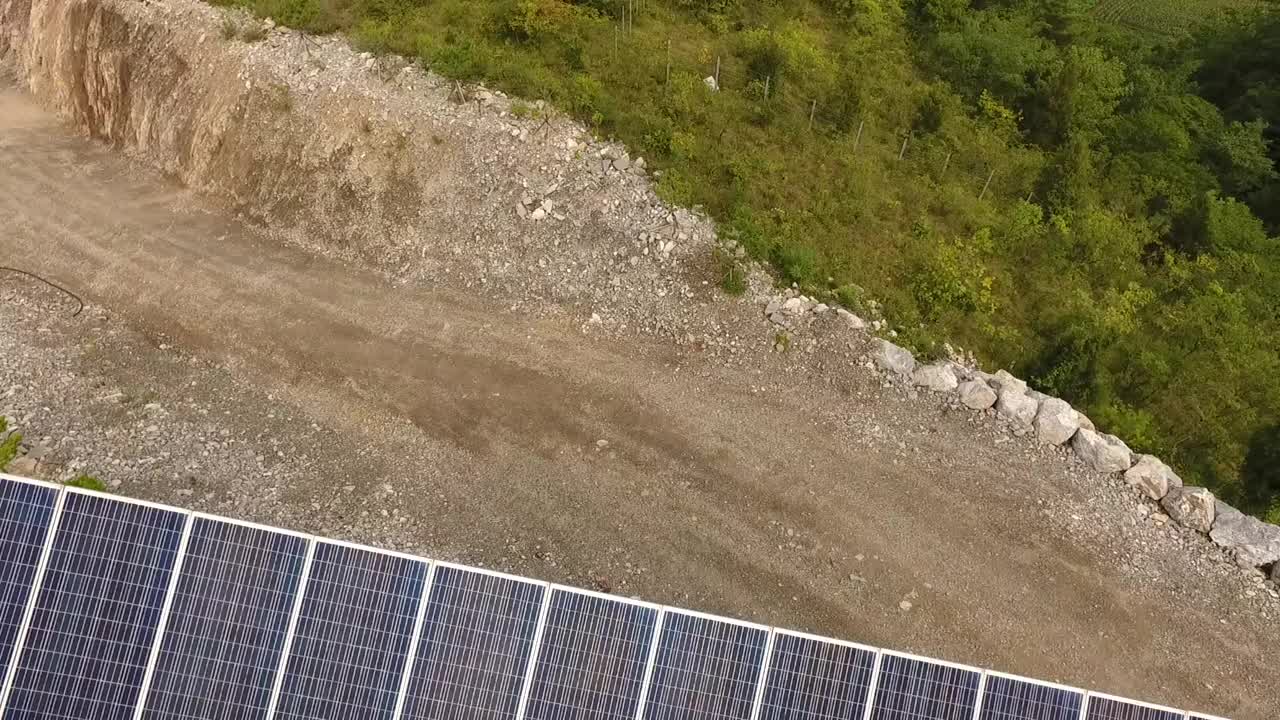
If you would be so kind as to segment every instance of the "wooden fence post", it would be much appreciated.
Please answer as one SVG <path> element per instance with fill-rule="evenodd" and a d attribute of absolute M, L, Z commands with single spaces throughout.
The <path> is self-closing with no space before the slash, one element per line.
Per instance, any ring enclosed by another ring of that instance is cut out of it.
<path fill-rule="evenodd" d="M 669 87 L 671 76 L 671 40 L 669 39 L 667 43 L 666 73 L 666 83 Z"/>
<path fill-rule="evenodd" d="M 994 167 L 990 172 L 983 187 L 978 199 L 980 201 L 984 198 L 986 193 L 993 178 L 994 174 Z"/>

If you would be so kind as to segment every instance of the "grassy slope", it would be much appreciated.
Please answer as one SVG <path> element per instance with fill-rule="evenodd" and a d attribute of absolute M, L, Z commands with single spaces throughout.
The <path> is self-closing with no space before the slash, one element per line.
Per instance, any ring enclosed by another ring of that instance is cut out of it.
<path fill-rule="evenodd" d="M 364 48 L 416 57 L 440 74 L 490 83 L 522 97 L 548 99 L 607 134 L 623 140 L 661 172 L 660 191 L 674 203 L 704 206 L 759 257 L 772 261 L 786 277 L 818 294 L 839 295 L 847 305 L 875 297 L 921 350 L 941 336 L 981 350 L 1004 346 L 1011 332 L 994 326 L 995 312 L 1016 316 L 1013 297 L 1001 298 L 1005 268 L 979 268 L 973 278 L 957 276 L 953 251 L 939 261 L 937 248 L 994 223 L 1010 203 L 1027 196 L 1042 160 L 1036 152 L 1017 146 L 1011 126 L 983 119 L 923 78 L 912 62 L 900 19 L 888 5 L 846 21 L 813 3 L 746 3 L 731 20 L 704 17 L 658 2 L 642 2 L 631 33 L 619 32 L 619 2 L 606 0 L 574 6 L 553 0 L 440 0 L 422 5 L 393 0 L 231 0 L 287 25 L 320 32 L 344 29 Z M 719 59 L 722 92 L 710 92 L 702 79 L 714 73 Z M 913 131 L 903 160 L 898 160 L 904 138 Z M 989 174 L 992 183 L 981 202 L 979 196 Z M 666 82 L 669 43 L 671 80 Z"/>
<path fill-rule="evenodd" d="M 1225 11 L 1258 8 L 1259 0 L 1100 0 L 1091 12 L 1098 21 L 1113 23 L 1137 32 L 1163 38 L 1171 38 L 1186 34 L 1207 20 Z"/>

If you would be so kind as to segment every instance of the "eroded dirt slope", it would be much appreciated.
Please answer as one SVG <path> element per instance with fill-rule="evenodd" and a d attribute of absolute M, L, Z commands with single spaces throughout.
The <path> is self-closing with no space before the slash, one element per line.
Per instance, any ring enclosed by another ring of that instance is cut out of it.
<path fill-rule="evenodd" d="M 49 465 L 101 471 L 124 493 L 509 570 L 1249 719 L 1271 718 L 1280 703 L 1280 637 L 1274 604 L 1204 541 L 1142 519 L 1132 495 L 978 416 L 945 408 L 936 399 L 889 386 L 860 363 L 864 339 L 827 332 L 789 353 L 771 353 L 768 325 L 742 335 L 751 362 L 730 362 L 699 347 L 602 333 L 579 318 L 535 318 L 446 278 L 408 283 L 277 243 L 224 210 L 62 125 L 16 89 L 0 89 L 0 259 L 56 279 L 83 294 L 92 307 L 73 319 L 64 297 L 7 275 L 0 308 L 1 408 L 50 445 Z M 748 314 L 706 293 L 689 300 L 726 325 Z"/>

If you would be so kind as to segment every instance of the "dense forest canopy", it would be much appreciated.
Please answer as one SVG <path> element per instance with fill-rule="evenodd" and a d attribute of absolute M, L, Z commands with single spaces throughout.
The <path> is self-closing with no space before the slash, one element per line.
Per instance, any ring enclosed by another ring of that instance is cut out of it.
<path fill-rule="evenodd" d="M 1280 521 L 1280 99 L 1280 4 L 1204 0 L 1204 12 L 1167 15 L 1191 23 L 1146 32 L 1129 11 L 1160 17 L 1161 0 L 1143 4 L 1057 0 L 232 0 L 295 27 L 316 31 L 347 30 L 363 47 L 411 56 L 446 76 L 486 81 L 527 98 L 548 100 L 641 153 L 659 173 L 659 191 L 672 202 L 702 205 L 759 257 L 772 262 L 784 279 L 854 307 L 876 299 L 900 335 L 922 352 L 937 352 L 948 339 L 1084 408 L 1101 427 L 1175 464 L 1188 482 L 1203 484 L 1250 512 Z M 719 91 L 703 81 L 719 73 Z"/>

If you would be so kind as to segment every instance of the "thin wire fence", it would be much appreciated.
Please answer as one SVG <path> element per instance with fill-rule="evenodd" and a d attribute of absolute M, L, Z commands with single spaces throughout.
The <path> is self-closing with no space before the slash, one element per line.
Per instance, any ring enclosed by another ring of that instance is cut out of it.
<path fill-rule="evenodd" d="M 869 114 L 850 111 L 850 103 L 838 107 L 818 93 L 770 73 L 755 73 L 734 47 L 700 48 L 693 53 L 675 38 L 657 39 L 636 29 L 644 25 L 646 15 L 653 12 L 649 0 L 619 0 L 609 13 L 611 42 L 593 43 L 593 47 L 610 47 L 605 70 L 615 79 L 643 77 L 671 92 L 674 85 L 695 81 L 708 91 L 734 98 L 737 104 L 754 107 L 762 121 L 802 143 L 810 136 L 841 140 L 854 157 L 878 155 L 887 163 L 902 163 L 904 171 L 935 183 L 960 183 L 980 200 L 998 196 L 1032 199 L 1036 173 L 1031 168 L 1007 168 L 1003 176 L 981 154 L 940 133 L 916 132 L 910 127 L 886 127 Z"/>

